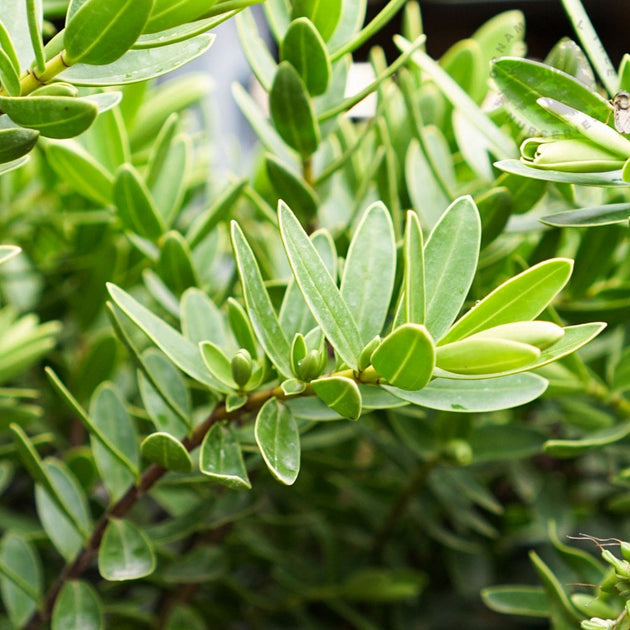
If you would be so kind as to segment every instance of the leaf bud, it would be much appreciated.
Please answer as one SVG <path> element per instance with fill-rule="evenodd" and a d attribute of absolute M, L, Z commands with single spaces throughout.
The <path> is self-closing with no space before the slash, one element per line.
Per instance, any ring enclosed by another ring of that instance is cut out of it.
<path fill-rule="evenodd" d="M 250 353 L 245 349 L 239 349 L 232 359 L 231 364 L 232 377 L 239 388 L 243 388 L 247 383 L 251 377 L 253 364 Z"/>
<path fill-rule="evenodd" d="M 313 349 L 313 350 L 308 351 L 307 355 L 302 360 L 298 362 L 297 369 L 298 374 L 296 375 L 302 380 L 308 382 L 316 378 L 321 374 L 322 368 L 322 353 L 318 350 Z"/>
<path fill-rule="evenodd" d="M 371 358 L 373 353 L 377 349 L 381 342 L 381 337 L 377 335 L 364 347 L 359 357 L 358 363 L 358 367 L 359 371 L 364 371 L 371 363 Z"/>
<path fill-rule="evenodd" d="M 467 466 L 471 464 L 473 459 L 473 454 L 471 446 L 467 441 L 460 439 L 451 439 L 442 447 L 442 454 L 445 459 L 459 466 Z"/>
<path fill-rule="evenodd" d="M 307 351 L 307 347 L 305 337 L 300 333 L 296 333 L 292 342 L 290 354 L 290 360 L 291 368 L 295 376 L 300 378 L 299 369 L 299 363 L 306 357 Z"/>

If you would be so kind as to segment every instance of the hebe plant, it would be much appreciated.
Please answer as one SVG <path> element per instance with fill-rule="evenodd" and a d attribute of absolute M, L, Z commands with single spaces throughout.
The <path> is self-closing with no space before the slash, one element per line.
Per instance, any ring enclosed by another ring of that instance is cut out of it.
<path fill-rule="evenodd" d="M 542 476 L 527 457 L 574 456 L 623 439 L 630 429 L 606 414 L 627 414 L 621 359 L 603 376 L 600 356 L 623 335 L 622 326 L 592 348 L 589 363 L 573 353 L 602 332 L 605 309 L 571 318 L 571 296 L 588 293 L 598 270 L 579 261 L 571 283 L 572 255 L 584 251 L 579 238 L 552 239 L 526 214 L 571 199 L 572 190 L 495 171 L 491 160 L 515 158 L 522 133 L 503 108 L 484 110 L 490 61 L 500 53 L 522 54 L 524 27 L 520 12 L 504 13 L 455 46 L 437 63 L 425 53 L 419 8 L 413 2 L 404 7 L 404 35 L 394 39 L 403 53 L 390 65 L 378 47 L 370 53 L 375 80 L 356 96 L 343 97 L 353 54 L 406 4 L 393 0 L 365 25 L 365 2 L 332 0 L 318 3 L 267 0 L 263 8 L 279 52 L 276 58 L 260 37 L 245 1 L 77 0 L 66 2 L 17 2 L 1 9 L 0 50 L 3 235 L 25 251 L 6 263 L 2 291 L 14 310 L 38 313 L 1 319 L 0 366 L 16 386 L 2 390 L 2 483 L 7 509 L 1 513 L 0 585 L 8 622 L 16 627 L 99 628 L 106 620 L 117 627 L 302 626 L 408 627 L 446 614 L 442 606 L 421 611 L 416 601 L 424 586 L 439 590 L 436 558 L 445 557 L 453 584 L 500 530 L 494 522 L 505 510 L 491 487 L 499 480 L 512 488 L 539 539 L 547 536 L 544 505 L 563 495 L 562 488 L 535 493 L 526 483 Z M 236 103 L 261 141 L 253 171 L 219 182 L 213 170 L 209 126 L 186 114 L 207 95 L 207 81 L 193 74 L 155 86 L 149 83 L 206 51 L 214 37 L 205 32 L 235 14 L 241 45 L 269 102 L 269 114 L 239 85 L 232 90 Z M 574 409 L 580 435 L 561 440 L 551 423 L 565 409 Z M 346 112 L 373 91 L 379 97 L 375 115 L 367 121 L 352 120 Z M 44 42 L 43 16 L 65 18 L 65 27 Z M 559 500 L 555 516 L 570 518 L 571 504 Z M 45 370 L 33 365 L 56 341 Z M 588 423 L 596 404 L 607 408 Z"/>

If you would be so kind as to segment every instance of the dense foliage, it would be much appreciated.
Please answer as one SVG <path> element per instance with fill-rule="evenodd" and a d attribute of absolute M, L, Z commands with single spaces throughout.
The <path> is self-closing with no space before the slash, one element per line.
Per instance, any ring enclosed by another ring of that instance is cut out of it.
<path fill-rule="evenodd" d="M 584 47 L 563 39 L 542 64 L 526 60 L 524 16 L 516 10 L 498 15 L 435 62 L 426 52 L 419 5 L 392 0 L 366 24 L 366 0 L 265 0 L 263 13 L 276 45 L 265 44 L 246 0 L 26 0 L 1 5 L 0 27 L 0 291 L 5 304 L 0 311 L 0 529 L 0 588 L 7 627 L 100 628 L 317 627 L 396 628 L 505 628 L 505 619 L 488 610 L 550 618 L 553 628 L 628 628 L 628 563 L 602 547 L 630 535 L 619 516 L 627 510 L 630 357 L 625 340 L 630 288 L 626 237 L 629 140 L 617 129 L 624 114 L 614 94 L 630 84 L 627 58 L 616 75 L 578 1 L 564 0 Z M 265 97 L 258 100 L 238 84 L 231 94 L 259 140 L 252 168 L 236 157 L 228 175 L 216 174 L 208 79 L 195 73 L 153 82 L 203 53 L 213 43 L 212 27 L 234 18 L 242 48 Z M 353 53 L 402 10 L 404 31 L 393 40 L 401 53 L 390 65 L 378 46 L 369 53 L 374 79 L 357 94 L 344 95 Z M 562 538 L 580 531 L 602 548 L 606 566 Z M 604 584 L 600 595 L 568 594 L 568 583 Z M 353 107 L 371 93 L 376 96 L 373 115 L 356 117 Z"/>

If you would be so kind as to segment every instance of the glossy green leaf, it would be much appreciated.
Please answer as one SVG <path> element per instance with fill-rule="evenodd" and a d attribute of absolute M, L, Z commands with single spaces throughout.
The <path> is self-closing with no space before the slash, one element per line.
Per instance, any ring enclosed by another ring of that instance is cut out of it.
<path fill-rule="evenodd" d="M 200 472 L 206 476 L 233 489 L 251 489 L 251 484 L 249 480 L 243 459 L 240 446 L 231 429 L 223 424 L 215 424 L 207 433 L 201 445 L 199 462 Z"/>
<path fill-rule="evenodd" d="M 440 339 L 455 320 L 464 302 L 476 271 L 481 237 L 481 224 L 478 211 L 471 197 L 460 198 L 451 204 L 429 236 L 424 250 L 426 293 L 426 327 L 435 339 Z"/>
<path fill-rule="evenodd" d="M 31 129 L 18 128 L 10 128 L 0 129 L 0 163 L 6 163 L 17 159 L 29 153 L 35 145 L 39 136 L 39 131 Z"/>
<path fill-rule="evenodd" d="M 255 436 L 257 445 L 270 472 L 277 480 L 286 485 L 292 485 L 297 478 L 300 466 L 300 440 L 296 422 L 290 409 L 274 398 L 270 398 L 261 408 L 256 418 L 255 427 Z"/>
<path fill-rule="evenodd" d="M 197 346 L 161 319 L 155 315 L 116 285 L 108 284 L 108 290 L 114 302 L 128 318 L 172 360 L 174 364 L 187 374 L 196 380 L 213 388 L 218 386 L 220 392 L 222 387 L 208 372 L 199 353 Z"/>
<path fill-rule="evenodd" d="M 58 596 L 53 610 L 51 630 L 102 630 L 104 625 L 102 604 L 97 593 L 91 585 L 86 582 L 75 580 L 70 580 L 65 582 Z"/>
<path fill-rule="evenodd" d="M 486 84 L 488 76 L 487 62 L 484 58 L 484 54 L 480 45 L 475 39 L 463 39 L 452 45 L 439 60 L 441 66 L 457 83 L 463 89 L 477 102 L 481 101 L 487 90 Z"/>
<path fill-rule="evenodd" d="M 539 431 L 529 427 L 511 424 L 507 425 L 495 424 L 489 424 L 474 428 L 468 440 L 473 452 L 474 463 L 495 462 L 508 462 L 520 459 L 532 457 L 541 453 L 543 444 L 545 440 L 545 435 Z M 500 377 L 496 380 L 506 379 L 511 377 Z"/>
<path fill-rule="evenodd" d="M 142 457 L 167 469 L 175 472 L 184 473 L 190 473 L 193 468 L 192 460 L 188 452 L 181 442 L 168 433 L 159 432 L 151 434 L 144 439 L 140 446 Z"/>
<path fill-rule="evenodd" d="M 349 367 L 356 368 L 362 345 L 360 335 L 352 314 L 320 256 L 293 213 L 284 203 L 280 201 L 278 209 L 279 224 L 284 246 L 296 281 L 314 317 L 337 353 Z"/>
<path fill-rule="evenodd" d="M 444 337 L 440 340 L 440 344 L 450 343 L 473 334 L 481 330 L 508 323 L 533 319 L 545 309 L 567 282 L 571 274 L 573 263 L 570 259 L 558 258 L 544 261 L 526 270 L 502 284 L 477 304 L 456 322 Z"/>
<path fill-rule="evenodd" d="M 241 178 L 228 186 L 223 190 L 208 208 L 201 212 L 191 224 L 186 234 L 186 239 L 193 250 L 216 226 L 219 222 L 227 218 L 240 198 L 247 183 L 247 178 Z"/>
<path fill-rule="evenodd" d="M 523 586 L 516 585 L 512 586 L 499 586 L 486 588 L 482 590 L 481 595 L 484 602 L 490 609 L 496 612 L 513 615 L 522 615 L 532 617 L 548 617 L 550 612 L 550 607 L 548 598 L 543 588 L 535 586 Z"/>
<path fill-rule="evenodd" d="M 362 400 L 358 385 L 355 381 L 349 378 L 341 376 L 331 376 L 311 381 L 310 384 L 318 398 L 324 402 L 328 407 L 336 412 L 343 417 L 352 420 L 356 420 L 360 417 L 362 409 Z"/>
<path fill-rule="evenodd" d="M 82 535 L 86 536 L 86 528 L 75 510 L 75 506 L 67 502 L 66 497 L 70 495 L 65 486 L 61 487 L 57 484 L 38 454 L 32 442 L 21 428 L 15 424 L 11 424 L 9 427 L 19 455 L 24 465 L 35 482 L 41 485 L 55 505 Z"/>
<path fill-rule="evenodd" d="M 197 19 L 204 15 L 216 2 L 216 0 L 154 0 L 150 16 L 144 28 L 144 32 L 151 33 L 168 29 Z"/>
<path fill-rule="evenodd" d="M 288 377 L 292 375 L 289 360 L 290 348 L 289 343 L 282 329 L 264 284 L 258 265 L 251 249 L 242 231 L 236 222 L 232 222 L 231 237 L 248 314 L 252 325 L 264 350 L 281 374 Z"/>
<path fill-rule="evenodd" d="M 57 505 L 55 501 L 43 486 L 38 484 L 35 490 L 35 500 L 38 516 L 49 538 L 67 562 L 74 558 L 85 542 L 85 532 L 90 532 L 91 520 L 88 509 L 87 500 L 79 483 L 72 473 L 62 462 L 52 459 L 43 463 L 46 471 L 56 491 L 75 516 L 75 521 L 81 523 L 82 531 L 77 529 L 74 524 Z"/>
<path fill-rule="evenodd" d="M 257 340 L 247 313 L 241 304 L 232 298 L 228 298 L 228 320 L 231 331 L 240 347 L 248 351 L 253 358 L 258 356 Z"/>
<path fill-rule="evenodd" d="M 86 151 L 76 143 L 70 142 L 51 142 L 46 144 L 45 150 L 51 165 L 60 177 L 65 182 L 74 190 L 87 199 L 102 206 L 112 204 L 114 177 Z"/>
<path fill-rule="evenodd" d="M 225 21 L 237 15 L 240 11 L 236 9 L 218 16 L 202 19 L 161 31 L 153 33 L 145 33 L 138 38 L 131 49 L 150 49 L 157 48 L 185 41 L 211 30 Z"/>
<path fill-rule="evenodd" d="M 233 378 L 230 359 L 226 355 L 218 346 L 209 341 L 205 341 L 200 344 L 200 349 L 202 357 L 206 366 L 216 379 L 220 381 L 230 389 L 237 389 L 237 386 Z"/>
<path fill-rule="evenodd" d="M 306 224 L 312 221 L 318 209 L 319 201 L 316 193 L 310 185 L 299 175 L 294 172 L 274 156 L 265 155 L 265 166 L 268 177 L 278 198 L 283 200 L 290 208 L 296 208 L 301 222 Z"/>
<path fill-rule="evenodd" d="M 552 439 L 545 442 L 544 448 L 545 453 L 553 457 L 564 458 L 576 457 L 586 452 L 595 448 L 600 448 L 620 441 L 630 434 L 630 423 L 621 423 L 605 429 L 591 433 L 580 439 Z"/>
<path fill-rule="evenodd" d="M 39 131 L 42 136 L 53 138 L 67 138 L 79 135 L 89 128 L 97 116 L 98 108 L 92 103 L 84 99 L 56 96 L 10 97 L 0 96 L 0 107 L 14 122 L 23 127 Z"/>
<path fill-rule="evenodd" d="M 388 386 L 382 385 L 387 391 L 404 401 L 427 408 L 464 413 L 482 413 L 512 408 L 528 403 L 542 395 L 549 383 L 542 377 L 529 373 L 522 373 L 509 376 L 471 381 L 456 381 L 439 378 L 433 380 L 419 391 L 411 392 Z"/>
<path fill-rule="evenodd" d="M 254 75 L 265 91 L 269 93 L 277 68 L 277 64 L 264 38 L 260 36 L 256 22 L 253 14 L 248 8 L 237 15 L 235 19 L 239 39 L 243 52 Z"/>
<path fill-rule="evenodd" d="M 324 41 L 313 23 L 307 17 L 300 17 L 292 21 L 281 44 L 280 51 L 280 61 L 288 61 L 298 73 L 311 96 L 317 96 L 326 92 L 330 81 L 331 66 Z"/>
<path fill-rule="evenodd" d="M 609 110 L 608 102 L 598 94 L 576 79 L 562 71 L 542 63 L 526 59 L 505 57 L 492 61 L 492 78 L 507 99 L 506 104 L 513 116 L 527 127 L 532 127 L 543 135 L 568 133 L 566 126 L 555 117 L 541 108 L 536 101 L 541 97 L 550 97 L 600 120 L 606 120 Z"/>
<path fill-rule="evenodd" d="M 426 298 L 424 248 L 422 231 L 418 217 L 414 212 L 408 211 L 406 219 L 403 250 L 404 262 L 404 279 L 402 289 L 402 299 L 400 305 L 400 317 L 407 323 L 424 324 L 426 319 Z"/>
<path fill-rule="evenodd" d="M 494 164 L 495 167 L 508 173 L 545 181 L 563 183 L 576 184 L 588 186 L 615 187 L 621 186 L 627 187 L 629 183 L 623 180 L 621 169 L 604 172 L 574 172 L 540 169 L 529 166 L 518 160 L 502 160 Z"/>
<path fill-rule="evenodd" d="M 292 10 L 291 19 L 295 20 L 303 17 L 307 18 L 314 24 L 324 41 L 328 41 L 334 32 L 338 24 L 341 17 L 342 7 L 345 3 L 341 0 L 294 0 L 292 3 Z M 360 16 L 361 10 L 353 5 L 352 9 Z"/>
<path fill-rule="evenodd" d="M 97 436 L 91 435 L 91 444 L 96 464 L 105 484 L 111 495 L 112 500 L 119 499 L 134 481 L 138 473 L 139 459 L 139 452 L 135 428 L 126 408 L 117 391 L 109 383 L 104 383 L 96 391 L 91 401 L 90 408 L 90 415 L 95 426 L 106 440 L 106 444 Z"/>
<path fill-rule="evenodd" d="M 435 350 L 433 340 L 424 325 L 410 324 L 399 326 L 385 338 L 375 351 L 371 358 L 372 363 L 377 372 L 391 385 L 401 389 L 413 391 L 422 389 L 429 381 L 432 375 L 435 364 Z"/>
<path fill-rule="evenodd" d="M 217 306 L 212 299 L 199 289 L 191 288 L 183 294 L 180 305 L 182 328 L 185 337 L 195 344 L 209 340 L 220 347 L 227 347 L 228 339 L 224 314 Z"/>
<path fill-rule="evenodd" d="M 170 290 L 176 295 L 180 295 L 187 289 L 198 285 L 199 281 L 193 263 L 188 245 L 183 236 L 178 231 L 169 231 L 161 240 L 160 255 L 156 267 L 157 272 Z"/>
<path fill-rule="evenodd" d="M 341 296 L 353 314 L 363 345 L 382 332 L 387 315 L 394 284 L 396 268 L 396 248 L 393 224 L 389 212 L 381 202 L 376 202 L 367 209 L 355 231 L 346 258 L 340 289 Z"/>
<path fill-rule="evenodd" d="M 269 104 L 271 117 L 276 130 L 285 142 L 304 157 L 308 157 L 316 151 L 320 141 L 320 133 L 318 124 L 304 83 L 297 72 L 290 63 L 285 61 L 279 65 L 269 95 Z"/>
<path fill-rule="evenodd" d="M 487 67 L 490 61 L 501 55 L 515 55 L 524 54 L 526 49 L 523 40 L 525 33 L 525 17 L 522 11 L 516 10 L 502 12 L 483 23 L 471 37 L 479 46 L 484 58 L 483 63 Z M 483 81 L 487 82 L 488 72 L 487 69 Z"/>
<path fill-rule="evenodd" d="M 0 48 L 3 52 L 7 60 L 10 64 L 13 72 L 19 81 L 20 67 L 20 61 L 12 38 L 4 23 L 0 22 Z M 9 94 L 13 96 L 20 95 L 19 94 Z M 1 82 L 5 84 L 4 77 Z"/>
<path fill-rule="evenodd" d="M 615 224 L 627 224 L 630 217 L 630 203 L 612 203 L 604 205 L 560 212 L 540 218 L 541 222 L 554 227 L 596 227 Z"/>
<path fill-rule="evenodd" d="M 37 609 L 40 603 L 42 588 L 42 570 L 39 558 L 32 544 L 20 536 L 14 533 L 6 533 L 0 544 L 0 591 L 5 608 L 14 627 L 22 627 Z"/>
<path fill-rule="evenodd" d="M 114 62 L 126 53 L 142 32 L 151 11 L 153 0 L 86 0 L 69 20 L 65 30 L 64 40 L 66 61 L 69 65 L 80 63 L 95 65 L 105 65 Z"/>
<path fill-rule="evenodd" d="M 142 371 L 138 373 L 138 384 L 141 397 L 144 406 L 156 429 L 178 438 L 183 437 L 188 432 L 190 420 L 188 415 L 186 415 L 182 412 L 178 413 L 172 409 L 175 404 L 173 402 L 171 392 L 164 394 L 164 389 L 158 390 Z M 176 389 L 181 385 L 185 390 L 185 386 L 181 377 L 172 366 L 171 367 L 176 376 L 172 383 Z M 164 401 L 167 394 L 170 403 Z M 165 364 L 171 365 L 166 359 Z"/>
<path fill-rule="evenodd" d="M 150 575 L 155 570 L 156 560 L 152 545 L 147 536 L 134 524 L 130 521 L 116 518 L 110 518 L 98 551 L 98 569 L 101 576 L 108 581 L 122 581 L 138 579 Z"/>
<path fill-rule="evenodd" d="M 21 88 L 19 74 L 12 62 L 11 58 L 3 48 L 0 48 L 0 81 L 7 94 L 12 97 L 20 96 Z"/>
<path fill-rule="evenodd" d="M 138 235 L 156 241 L 165 231 L 165 224 L 156 207 L 150 192 L 136 169 L 131 164 L 125 164 L 117 171 L 113 189 L 113 197 L 118 211 L 118 215 L 125 229 L 129 230 Z"/>
<path fill-rule="evenodd" d="M 106 65 L 95 67 L 86 63 L 79 63 L 69 68 L 62 73 L 63 80 L 76 85 L 82 85 L 94 87 L 126 84 L 152 79 L 170 72 L 197 58 L 209 48 L 214 40 L 214 35 L 202 34 L 188 40 L 157 48 L 138 50 L 130 50 L 119 59 Z"/>

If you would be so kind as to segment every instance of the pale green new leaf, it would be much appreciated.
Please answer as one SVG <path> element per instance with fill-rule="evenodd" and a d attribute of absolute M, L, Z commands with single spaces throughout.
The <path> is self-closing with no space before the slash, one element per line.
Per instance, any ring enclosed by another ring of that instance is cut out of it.
<path fill-rule="evenodd" d="M 156 560 L 152 545 L 147 536 L 135 525 L 131 521 L 115 518 L 110 518 L 98 551 L 98 566 L 99 572 L 103 578 L 109 581 L 122 581 L 138 579 L 153 573 L 156 565 Z"/>
<path fill-rule="evenodd" d="M 99 596 L 92 586 L 86 582 L 75 580 L 67 580 L 62 588 L 54 605 L 51 626 L 52 630 L 102 630 L 104 626 L 102 605 Z"/>
<path fill-rule="evenodd" d="M 200 449 L 200 458 L 199 462 L 200 472 L 208 477 L 233 489 L 251 489 L 251 484 L 247 474 L 240 447 L 230 427 L 220 424 L 215 424 L 205 436 Z"/>
<path fill-rule="evenodd" d="M 343 417 L 352 420 L 356 420 L 360 417 L 362 409 L 362 400 L 360 391 L 356 382 L 349 378 L 341 376 L 330 376 L 312 381 L 310 384 L 317 397 L 321 400 L 331 409 Z"/>
<path fill-rule="evenodd" d="M 192 460 L 188 452 L 181 442 L 168 433 L 159 432 L 151 434 L 144 439 L 140 446 L 142 457 L 167 469 L 175 472 L 184 473 L 190 473 L 193 468 Z"/>
<path fill-rule="evenodd" d="M 361 337 L 350 308 L 343 298 L 334 281 L 317 251 L 293 213 L 284 203 L 280 201 L 278 209 L 279 225 L 285 250 L 295 278 L 313 315 L 337 353 L 346 364 L 353 368 L 357 368 L 357 361 L 362 349 Z"/>

